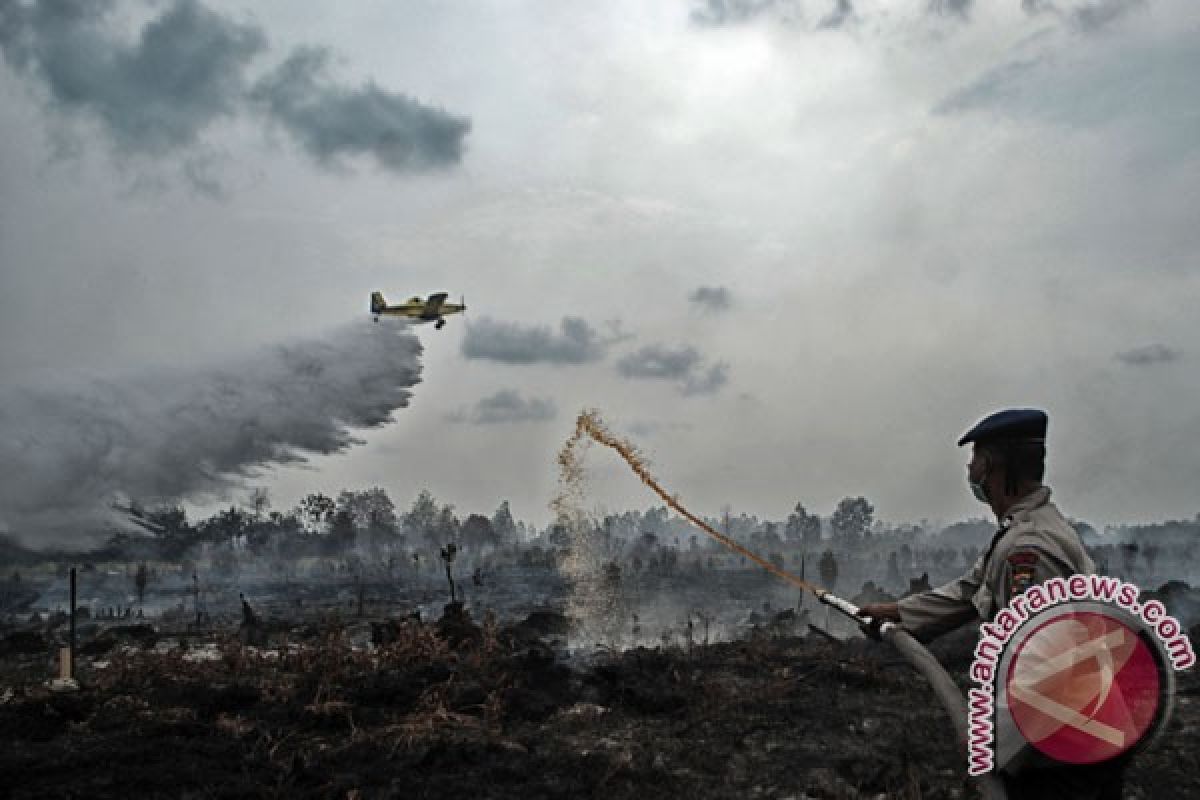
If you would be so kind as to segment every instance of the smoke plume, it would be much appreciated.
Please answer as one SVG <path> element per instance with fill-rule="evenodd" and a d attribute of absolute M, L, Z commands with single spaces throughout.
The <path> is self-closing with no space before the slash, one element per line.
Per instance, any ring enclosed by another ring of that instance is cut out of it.
<path fill-rule="evenodd" d="M 414 335 L 389 326 L 355 324 L 334 330 L 321 339 L 283 344 L 237 361 L 208 368 L 159 370 L 121 377 L 58 376 L 53 384 L 0 389 L 0 462 L 7 472 L 0 486 L 0 525 L 30 544 L 74 544 L 103 533 L 111 524 L 110 502 L 123 495 L 148 505 L 214 496 L 238 486 L 264 466 L 303 462 L 307 454 L 336 454 L 359 442 L 351 430 L 380 427 L 390 421 L 394 410 L 408 406 L 412 386 L 419 382 L 421 345 Z"/>

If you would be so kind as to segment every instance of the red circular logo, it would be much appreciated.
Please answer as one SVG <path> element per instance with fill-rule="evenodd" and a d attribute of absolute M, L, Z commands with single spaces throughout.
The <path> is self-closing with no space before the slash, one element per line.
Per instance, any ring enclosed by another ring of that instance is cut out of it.
<path fill-rule="evenodd" d="M 1009 665 L 1006 686 L 1007 702 L 1013 719 L 1024 738 L 1047 756 L 1069 764 L 1089 764 L 1108 760 L 1136 746 L 1152 726 L 1161 703 L 1162 682 L 1154 652 L 1139 634 L 1120 620 L 1100 612 L 1078 611 L 1055 617 L 1034 629 L 1020 644 Z"/>

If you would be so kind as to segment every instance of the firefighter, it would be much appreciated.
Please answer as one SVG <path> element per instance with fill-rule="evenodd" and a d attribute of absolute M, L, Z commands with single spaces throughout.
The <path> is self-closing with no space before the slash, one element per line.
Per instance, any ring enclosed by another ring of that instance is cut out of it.
<path fill-rule="evenodd" d="M 1051 578 L 1093 573 L 1095 568 L 1074 528 L 1050 500 L 1051 489 L 1043 484 L 1047 415 L 1040 410 L 1011 408 L 986 417 L 960 439 L 958 445 L 973 444 L 973 453 L 967 469 L 967 482 L 975 498 L 991 507 L 1000 525 L 986 550 L 963 576 L 944 585 L 894 602 L 865 605 L 859 613 L 878 621 L 895 621 L 924 641 L 970 622 L 990 621 L 1016 595 Z M 1120 799 L 1124 758 L 1088 766 L 1064 765 L 1039 756 L 1027 748 L 1003 767 L 1001 774 L 1011 798 L 1085 798 L 1089 800 Z"/>

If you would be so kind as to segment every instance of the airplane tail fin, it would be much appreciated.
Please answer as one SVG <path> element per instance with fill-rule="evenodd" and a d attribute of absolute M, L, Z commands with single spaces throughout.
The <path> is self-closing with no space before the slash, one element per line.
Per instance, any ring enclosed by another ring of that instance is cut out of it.
<path fill-rule="evenodd" d="M 376 314 L 386 308 L 386 302 L 381 292 L 376 291 L 371 294 L 371 311 Z"/>

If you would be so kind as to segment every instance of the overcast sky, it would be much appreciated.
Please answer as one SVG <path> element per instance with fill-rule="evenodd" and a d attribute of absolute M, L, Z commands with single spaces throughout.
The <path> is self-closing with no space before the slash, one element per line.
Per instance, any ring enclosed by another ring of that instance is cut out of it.
<path fill-rule="evenodd" d="M 1192 0 L 708 0 L 704 2 L 351 2 L 188 0 L 37 3 L 0 0 L 0 368 L 6 391 L 54 380 L 82 397 L 100 380 L 153 390 L 165 374 L 248 368 L 289 342 L 349 341 L 345 325 L 369 326 L 368 293 L 380 289 L 392 302 L 444 289 L 471 309 L 439 331 L 420 325 L 420 380 L 387 425 L 357 432 L 362 443 L 246 478 L 287 507 L 306 491 L 383 486 L 405 507 L 422 487 L 462 510 L 489 512 L 507 498 L 518 517 L 545 524 L 556 479 L 555 456 L 581 407 L 594 407 L 645 450 L 664 484 L 702 515 L 724 506 L 781 519 L 798 500 L 824 516 L 842 496 L 863 494 L 892 522 L 982 514 L 964 484 L 967 455 L 953 444 L 980 416 L 1009 405 L 1043 407 L 1050 415 L 1048 479 L 1064 512 L 1097 524 L 1195 516 L 1200 475 L 1200 93 L 1200 6 Z M 51 403 L 34 414 L 1 413 L 14 475 L 54 447 L 75 420 L 54 418 Z M 608 453 L 590 455 L 596 509 L 646 507 L 654 500 Z M 318 409 L 339 424 L 349 422 L 323 398 Z M 337 374 L 351 393 L 361 378 L 348 368 Z"/>

